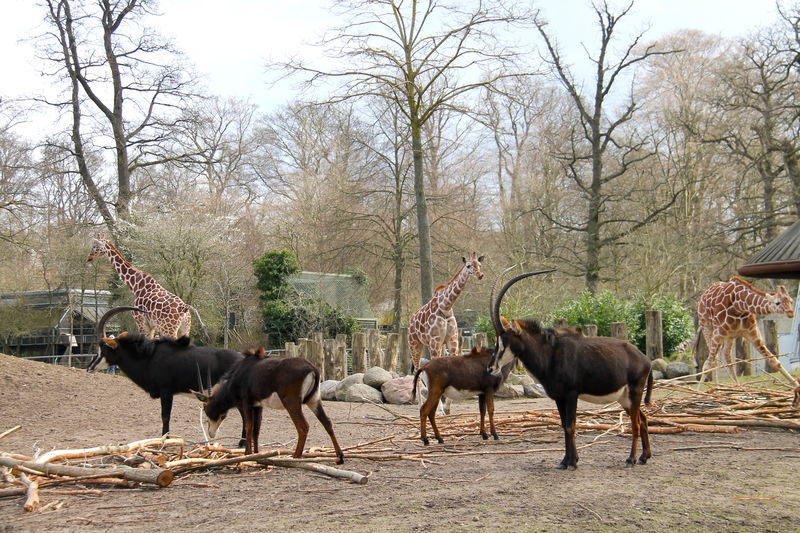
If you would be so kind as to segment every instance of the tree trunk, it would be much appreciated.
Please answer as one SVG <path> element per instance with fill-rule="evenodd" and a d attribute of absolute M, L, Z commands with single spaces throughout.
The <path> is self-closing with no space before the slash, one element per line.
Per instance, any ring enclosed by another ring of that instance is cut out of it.
<path fill-rule="evenodd" d="M 420 286 L 421 302 L 427 302 L 432 297 L 433 283 L 432 249 L 431 245 L 430 226 L 428 215 L 423 166 L 422 135 L 422 128 L 418 121 L 412 121 L 412 140 L 414 171 L 414 184 L 418 232 L 420 272 Z"/>

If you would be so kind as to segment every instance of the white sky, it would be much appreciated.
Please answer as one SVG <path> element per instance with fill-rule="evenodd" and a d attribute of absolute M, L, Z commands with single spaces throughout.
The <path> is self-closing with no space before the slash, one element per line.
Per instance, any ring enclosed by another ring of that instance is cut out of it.
<path fill-rule="evenodd" d="M 178 46 L 186 52 L 189 59 L 204 76 L 211 93 L 250 99 L 267 112 L 295 97 L 287 88 L 270 90 L 266 84 L 265 57 L 285 57 L 296 52 L 304 42 L 314 41 L 331 22 L 326 0 L 224 0 L 162 0 L 160 7 L 164 15 L 159 22 L 163 33 L 174 37 Z M 651 26 L 645 38 L 653 39 L 681 28 L 692 28 L 729 37 L 743 36 L 759 27 L 774 23 L 777 19 L 774 0 L 636 0 L 633 15 L 622 29 L 632 32 Z M 3 75 L 0 85 L 0 98 L 37 94 L 48 81 L 37 72 L 42 68 L 34 56 L 30 37 L 41 31 L 38 25 L 44 9 L 31 0 L 0 0 L 0 71 Z M 583 53 L 579 44 L 585 41 L 591 50 L 596 40 L 596 22 L 588 0 L 540 0 L 538 4 L 569 61 L 579 61 Z M 612 6 L 619 5 L 619 0 L 609 0 Z M 520 38 L 535 38 L 531 35 Z"/>

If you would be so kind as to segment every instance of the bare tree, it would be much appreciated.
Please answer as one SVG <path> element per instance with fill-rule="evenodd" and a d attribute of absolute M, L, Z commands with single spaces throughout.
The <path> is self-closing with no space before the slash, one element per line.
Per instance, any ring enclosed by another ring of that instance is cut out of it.
<path fill-rule="evenodd" d="M 422 301 L 429 299 L 433 288 L 433 263 L 424 164 L 423 127 L 437 112 L 458 107 L 460 96 L 510 75 L 507 68 L 518 55 L 513 48 L 503 45 L 499 37 L 501 30 L 524 20 L 523 14 L 517 14 L 499 1 L 486 1 L 468 7 L 431 0 L 341 0 L 337 4 L 348 18 L 347 26 L 337 29 L 334 36 L 321 43 L 343 67 L 336 69 L 321 69 L 297 62 L 284 64 L 291 71 L 309 74 L 309 83 L 340 81 L 332 100 L 365 97 L 375 97 L 389 101 L 399 109 L 409 131 L 413 157 L 415 203 L 419 238 L 420 286 Z M 494 73 L 481 78 L 481 69 Z"/>
<path fill-rule="evenodd" d="M 165 150 L 165 140 L 175 125 L 176 109 L 189 94 L 190 79 L 178 53 L 171 45 L 143 26 L 146 18 L 154 13 L 155 0 L 46 0 L 46 21 L 52 30 L 40 38 L 47 58 L 56 66 L 55 71 L 69 83 L 68 98 L 63 101 L 47 102 L 67 110 L 72 119 L 71 146 L 62 146 L 75 157 L 79 174 L 109 230 L 115 232 L 117 218 L 128 219 L 136 190 L 132 177 L 137 169 L 160 164 L 175 157 Z M 95 173 L 86 160 L 92 151 L 109 149 L 115 161 L 115 190 L 111 198 L 102 192 L 101 183 L 106 177 Z M 94 131 L 87 124 L 103 125 Z M 102 118 L 96 121 L 95 112 Z"/>
<path fill-rule="evenodd" d="M 584 94 L 583 87 L 570 70 L 552 38 L 545 20 L 537 15 L 536 27 L 545 45 L 548 62 L 557 78 L 566 91 L 579 116 L 572 143 L 560 155 L 566 176 L 573 182 L 585 205 L 583 214 L 578 217 L 550 217 L 551 222 L 566 231 L 582 234 L 585 247 L 582 267 L 587 289 L 594 293 L 600 280 L 601 254 L 604 248 L 619 242 L 663 213 L 678 198 L 676 193 L 669 194 L 641 216 L 619 210 L 612 214 L 608 203 L 625 199 L 627 195 L 620 186 L 626 179 L 630 180 L 637 165 L 654 155 L 655 151 L 646 138 L 637 138 L 635 128 L 627 127 L 641 105 L 631 92 L 615 117 L 610 110 L 612 95 L 637 66 L 653 57 L 670 53 L 659 49 L 656 44 L 641 45 L 643 34 L 639 33 L 623 46 L 619 57 L 614 58 L 612 46 L 617 45 L 619 25 L 634 5 L 632 1 L 617 14 L 611 11 L 606 0 L 593 5 L 599 31 L 599 42 L 597 48 L 587 53 L 595 70 L 591 93 Z"/>

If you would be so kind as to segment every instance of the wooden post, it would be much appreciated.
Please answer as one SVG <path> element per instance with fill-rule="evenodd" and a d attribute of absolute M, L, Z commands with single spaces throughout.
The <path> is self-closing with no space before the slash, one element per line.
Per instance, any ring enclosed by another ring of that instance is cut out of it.
<path fill-rule="evenodd" d="M 323 344 L 323 374 L 322 379 L 331 380 L 335 374 L 335 351 L 336 341 L 333 339 L 324 339 Z"/>
<path fill-rule="evenodd" d="M 411 363 L 410 352 L 408 344 L 408 327 L 401 327 L 399 334 L 398 363 L 397 371 L 402 374 L 404 374 L 410 370 Z"/>
<path fill-rule="evenodd" d="M 347 345 L 347 334 L 336 334 L 334 352 L 334 374 L 332 379 L 341 380 L 345 378 L 348 374 Z"/>
<path fill-rule="evenodd" d="M 397 372 L 398 358 L 398 350 L 400 341 L 399 334 L 395 333 L 391 333 L 387 336 L 386 359 L 384 368 L 388 371 L 393 372 Z"/>
<path fill-rule="evenodd" d="M 352 336 L 352 350 L 351 352 L 353 373 L 363 373 L 365 369 L 366 336 L 364 333 L 354 333 Z"/>
<path fill-rule="evenodd" d="M 738 337 L 736 340 L 734 348 L 734 353 L 735 361 L 741 361 L 736 364 L 737 375 L 742 376 L 747 376 L 752 375 L 752 367 L 751 362 L 745 361 L 750 358 L 750 351 L 749 349 L 750 343 L 746 343 L 744 338 Z"/>
<path fill-rule="evenodd" d="M 597 325 L 591 324 L 586 324 L 583 328 L 584 334 L 588 337 L 592 337 L 597 336 Z"/>
<path fill-rule="evenodd" d="M 324 366 L 324 336 L 322 332 L 315 332 L 310 342 L 310 353 L 311 351 L 310 359 L 312 363 L 318 367 L 321 373 L 321 379 L 323 380 L 327 379 Z"/>
<path fill-rule="evenodd" d="M 773 354 L 778 354 L 778 333 L 776 320 L 763 320 L 763 334 L 765 346 Z M 761 369 L 761 371 L 769 373 L 770 371 L 768 366 L 766 366 L 766 360 L 757 362 L 757 368 Z"/>
<path fill-rule="evenodd" d="M 308 344 L 310 341 L 306 338 L 300 338 L 296 340 L 298 347 L 298 356 L 307 359 L 309 358 L 309 348 Z"/>
<path fill-rule="evenodd" d="M 298 357 L 299 350 L 297 344 L 296 344 L 292 342 L 286 342 L 285 345 L 285 352 L 286 356 L 291 357 Z"/>
<path fill-rule="evenodd" d="M 473 336 L 473 347 L 484 347 L 488 346 L 487 339 L 487 333 L 475 333 Z"/>
<path fill-rule="evenodd" d="M 627 326 L 625 322 L 611 322 L 611 335 L 612 337 L 624 340 L 628 340 Z"/>
<path fill-rule="evenodd" d="M 373 366 L 379 366 L 383 367 L 383 355 L 380 346 L 380 337 L 379 330 L 373 329 L 368 331 L 367 338 L 367 347 L 365 365 L 365 370 Z"/>
<path fill-rule="evenodd" d="M 645 312 L 646 322 L 646 346 L 647 356 L 652 360 L 663 357 L 662 314 L 660 310 L 654 310 L 650 309 Z"/>
<path fill-rule="evenodd" d="M 554 319 L 554 328 L 561 328 L 568 327 L 569 325 L 568 320 L 565 318 L 558 318 Z"/>

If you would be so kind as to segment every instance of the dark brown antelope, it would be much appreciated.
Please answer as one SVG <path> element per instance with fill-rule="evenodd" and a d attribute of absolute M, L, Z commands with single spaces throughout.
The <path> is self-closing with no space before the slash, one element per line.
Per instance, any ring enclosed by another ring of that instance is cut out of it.
<path fill-rule="evenodd" d="M 504 366 L 519 359 L 530 373 L 538 380 L 549 397 L 555 400 L 564 430 L 566 453 L 558 467 L 564 469 L 577 467 L 578 456 L 575 441 L 576 412 L 578 399 L 600 404 L 618 401 L 631 418 L 632 445 L 625 465 L 632 466 L 636 460 L 637 442 L 641 436 L 642 451 L 638 464 L 644 464 L 651 455 L 646 415 L 641 411 L 640 405 L 644 394 L 645 403 L 649 404 L 653 381 L 650 360 L 629 342 L 609 337 L 586 337 L 579 333 L 543 328 L 534 320 L 527 319 L 507 321 L 499 312 L 503 296 L 514 283 L 538 273 L 534 272 L 520 275 L 508 281 L 492 304 L 491 315 L 497 337 L 495 353 L 489 365 L 489 371 L 498 375 Z"/>
<path fill-rule="evenodd" d="M 487 348 L 473 348 L 470 355 L 434 358 L 419 368 L 415 374 L 412 389 L 412 400 L 416 396 L 418 379 L 424 374 L 428 389 L 428 397 L 420 408 L 420 436 L 425 445 L 429 444 L 426 429 L 426 419 L 429 420 L 438 443 L 444 443 L 435 421 L 437 407 L 442 397 L 455 400 L 478 396 L 480 415 L 480 434 L 484 440 L 488 439 L 485 427 L 485 417 L 488 409 L 490 431 L 495 440 L 499 438 L 494 425 L 494 394 L 506 379 L 513 366 L 513 362 L 503 367 L 499 375 L 493 375 L 487 372 L 487 366 L 492 356 L 492 351 Z"/>
<path fill-rule="evenodd" d="M 185 336 L 178 339 L 167 337 L 152 339 L 138 333 L 123 333 L 115 338 L 108 337 L 105 332 L 105 325 L 111 317 L 121 312 L 135 310 L 146 313 L 146 311 L 132 307 L 116 307 L 105 313 L 98 323 L 100 354 L 93 359 L 88 369 L 90 372 L 102 369 L 110 365 L 116 365 L 137 385 L 154 398 L 160 398 L 161 404 L 162 435 L 168 433 L 174 394 L 187 393 L 197 386 L 195 377 L 198 370 L 206 379 L 206 386 L 210 386 L 216 382 L 243 357 L 241 353 L 230 350 L 191 344 L 189 338 Z"/>
<path fill-rule="evenodd" d="M 302 412 L 302 405 L 308 406 L 323 426 L 330 437 L 340 464 L 344 462 L 344 456 L 335 436 L 332 423 L 324 411 L 319 391 L 320 373 L 316 367 L 305 359 L 297 357 L 267 357 L 263 348 L 245 351 L 245 357 L 232 368 L 211 391 L 193 393 L 203 402 L 209 436 L 213 438 L 230 408 L 237 407 L 243 413 L 245 429 L 245 454 L 257 453 L 263 406 L 275 409 L 285 409 L 296 427 L 298 438 L 293 457 L 298 458 L 302 456 L 309 429 L 309 425 Z"/>

